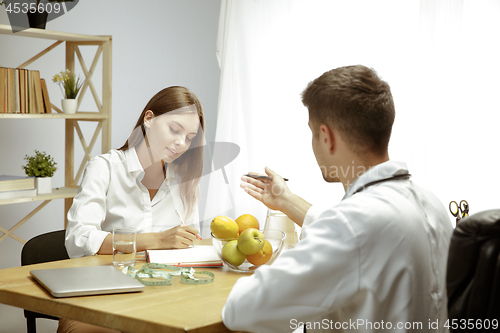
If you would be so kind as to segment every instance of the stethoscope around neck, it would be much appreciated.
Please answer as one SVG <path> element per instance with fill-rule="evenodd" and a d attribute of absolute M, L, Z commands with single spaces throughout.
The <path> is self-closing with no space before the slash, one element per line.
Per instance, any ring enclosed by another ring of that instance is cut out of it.
<path fill-rule="evenodd" d="M 387 178 L 381 179 L 374 181 L 368 183 L 362 186 L 356 190 L 353 194 L 353 195 L 362 191 L 371 186 L 381 183 L 389 181 L 398 180 L 408 180 L 411 176 L 411 174 L 407 173 L 399 175 L 397 175 Z"/>

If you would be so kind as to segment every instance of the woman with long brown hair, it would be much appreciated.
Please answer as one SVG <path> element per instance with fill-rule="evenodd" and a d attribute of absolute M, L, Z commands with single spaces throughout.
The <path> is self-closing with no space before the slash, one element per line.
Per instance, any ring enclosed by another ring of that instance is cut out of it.
<path fill-rule="evenodd" d="M 121 148 L 93 158 L 88 164 L 79 190 L 68 214 L 68 223 L 66 235 L 66 246 L 70 257 L 112 253 L 111 231 L 117 227 L 132 227 L 138 230 L 136 250 L 180 248 L 188 247 L 199 234 L 199 220 L 197 202 L 199 191 L 199 182 L 203 168 L 203 145 L 204 117 L 201 104 L 196 96 L 186 88 L 175 86 L 161 90 L 151 99 L 142 112 L 132 133 L 127 141 Z M 155 233 L 161 227 L 166 231 Z"/>
<path fill-rule="evenodd" d="M 87 164 L 82 182 L 68 215 L 68 224 L 66 232 L 66 247 L 70 257 L 90 256 L 96 254 L 112 254 L 112 228 L 133 228 L 137 229 L 136 246 L 138 252 L 150 249 L 188 248 L 199 235 L 199 218 L 197 202 L 199 194 L 199 183 L 203 168 L 204 118 L 201 103 L 193 93 L 184 87 L 174 86 L 160 91 L 150 100 L 142 112 L 132 133 L 127 141 L 121 148 L 93 158 Z M 57 332 L 109 332 L 110 330 L 61 318 Z"/>

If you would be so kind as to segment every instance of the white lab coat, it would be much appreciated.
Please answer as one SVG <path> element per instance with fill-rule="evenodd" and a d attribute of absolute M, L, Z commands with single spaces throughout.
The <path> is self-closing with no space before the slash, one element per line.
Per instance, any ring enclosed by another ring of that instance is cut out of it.
<path fill-rule="evenodd" d="M 94 255 L 100 248 L 106 236 L 116 227 L 129 227 L 136 228 L 139 233 L 157 231 L 159 226 L 164 230 L 180 225 L 180 221 L 174 210 L 178 210 L 186 225 L 193 226 L 199 230 L 199 215 L 197 206 L 191 216 L 186 216 L 186 212 L 180 196 L 180 190 L 171 167 L 167 167 L 166 179 L 151 202 L 148 189 L 141 182 L 144 176 L 144 172 L 134 147 L 125 151 L 113 150 L 105 154 L 92 158 L 88 163 L 78 192 L 68 213 L 68 224 L 66 232 L 66 247 L 70 257 L 77 257 Z"/>
<path fill-rule="evenodd" d="M 410 180 L 396 180 L 384 182 L 368 187 L 361 192 L 353 195 L 357 189 L 375 180 L 382 179 L 407 172 L 406 164 L 389 161 L 378 165 L 362 174 L 348 189 L 342 201 L 337 205 L 320 213 L 318 217 L 314 207 L 310 208 L 304 221 L 302 239 L 295 248 L 285 252 L 270 266 L 260 267 L 252 276 L 240 278 L 233 288 L 222 311 L 223 322 L 229 329 L 260 332 L 291 332 L 303 322 L 310 333 L 315 327 L 318 331 L 371 332 L 380 331 L 403 332 L 447 332 L 443 325 L 447 316 L 447 303 L 445 277 L 448 249 L 452 227 L 442 203 L 431 193 L 417 186 Z M 428 328 L 439 319 L 439 329 Z M 412 325 L 414 329 L 404 329 L 405 325 Z"/>

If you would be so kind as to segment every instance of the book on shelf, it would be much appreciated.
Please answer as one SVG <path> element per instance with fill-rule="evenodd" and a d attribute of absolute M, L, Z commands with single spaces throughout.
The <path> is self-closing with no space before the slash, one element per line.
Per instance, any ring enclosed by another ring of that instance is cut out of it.
<path fill-rule="evenodd" d="M 3 68 L 0 68 L 0 113 L 5 113 L 6 111 L 6 93 L 7 79 L 5 71 L 4 72 Z"/>
<path fill-rule="evenodd" d="M 195 246 L 185 249 L 159 250 L 147 250 L 147 258 L 148 262 L 152 263 L 167 264 L 180 267 L 221 267 L 223 264 L 216 251 L 212 245 L 193 245 Z"/>
<path fill-rule="evenodd" d="M 47 87 L 45 79 L 41 79 L 41 85 L 42 93 L 44 108 L 44 112 L 47 113 L 51 113 L 51 105 Z"/>
<path fill-rule="evenodd" d="M 15 113 L 20 113 L 20 90 L 19 75 L 19 71 L 17 70 L 15 70 L 14 75 L 14 80 L 15 84 L 14 88 L 15 94 L 15 103 L 14 101 L 15 107 Z"/>
<path fill-rule="evenodd" d="M 19 176 L 4 175 L 0 175 L 0 192 L 12 191 L 23 190 L 35 189 L 35 177 Z"/>
<path fill-rule="evenodd" d="M 37 110 L 33 113 L 44 113 L 44 106 L 43 101 L 41 84 L 40 82 L 41 80 L 39 71 L 32 71 L 33 77 L 33 83 L 32 87 L 34 92 L 34 100 L 35 110 Z"/>
<path fill-rule="evenodd" d="M 10 68 L 0 67 L 0 111 L 3 113 L 30 114 L 45 113 L 51 113 L 51 107 L 47 108 L 47 103 L 50 107 L 50 102 L 46 103 L 45 100 L 49 101 L 48 92 L 46 88 L 46 84 L 43 83 L 38 70 L 30 70 L 19 68 Z M 45 91 L 43 90 L 45 86 Z"/>
<path fill-rule="evenodd" d="M 10 68 L 8 70 L 8 88 L 7 86 L 8 91 L 8 95 L 9 113 L 15 113 L 15 73 L 14 69 Z"/>
<path fill-rule="evenodd" d="M 24 113 L 28 112 L 26 111 L 28 107 L 28 102 L 29 84 L 29 73 L 27 70 L 23 70 L 24 83 L 24 87 L 23 92 L 24 90 L 23 101 L 23 107 Z"/>
<path fill-rule="evenodd" d="M 5 78 L 4 97 L 5 95 L 5 107 L 4 112 L 6 113 L 10 113 L 10 87 L 10 74 L 8 69 L 6 68 L 0 68 L 0 71 L 4 72 Z"/>
<path fill-rule="evenodd" d="M 8 191 L 0 192 L 0 200 L 9 199 L 20 198 L 29 197 L 33 197 L 37 195 L 37 190 L 35 189 L 25 189 L 27 190 L 22 190 Z"/>
<path fill-rule="evenodd" d="M 24 97 L 26 101 L 26 108 L 24 113 L 33 113 L 31 112 L 32 106 L 32 93 L 33 95 L 32 86 L 32 75 L 31 71 L 27 71 L 26 75 L 27 83 L 25 95 Z"/>
<path fill-rule="evenodd" d="M 19 99 L 19 108 L 21 113 L 25 113 L 25 111 L 26 105 L 24 95 L 25 97 L 25 87 L 26 83 L 24 70 L 19 70 L 19 81 L 18 79 L 19 85 L 19 89 L 18 93 L 20 98 Z"/>

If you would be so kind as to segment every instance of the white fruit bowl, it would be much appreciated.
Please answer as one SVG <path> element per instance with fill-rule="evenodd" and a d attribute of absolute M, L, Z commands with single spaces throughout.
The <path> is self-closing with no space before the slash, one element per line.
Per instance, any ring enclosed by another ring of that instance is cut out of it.
<path fill-rule="evenodd" d="M 221 252 L 224 245 L 228 242 L 232 240 L 237 240 L 237 238 L 228 239 L 224 239 L 218 238 L 211 234 L 212 240 L 213 245 L 222 261 L 223 261 L 224 265 L 233 271 L 245 273 L 251 273 L 260 266 L 254 265 L 249 262 L 245 259 L 245 260 L 241 265 L 237 266 L 233 265 L 223 258 Z M 272 264 L 282 251 L 285 238 L 285 235 L 283 231 L 279 230 L 267 229 L 269 230 L 262 231 L 265 239 L 269 241 L 273 249 L 272 255 L 269 261 L 264 265 L 268 265 Z"/>

